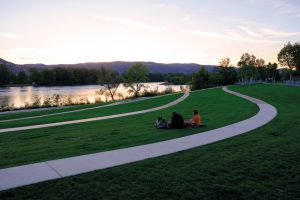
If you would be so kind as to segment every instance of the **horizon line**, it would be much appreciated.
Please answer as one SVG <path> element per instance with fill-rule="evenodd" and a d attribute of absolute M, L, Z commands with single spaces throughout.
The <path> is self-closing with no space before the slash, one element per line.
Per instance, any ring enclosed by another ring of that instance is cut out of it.
<path fill-rule="evenodd" d="M 21 63 L 23 64 L 13 62 L 11 61 L 5 60 L 7 59 L 0 58 L 1 59 L 7 62 L 12 63 L 16 65 L 39 65 L 37 64 L 46 65 L 74 65 L 78 64 L 99 63 L 105 63 L 120 62 L 124 62 L 141 63 L 150 63 L 167 64 L 196 64 L 202 66 L 207 66 L 205 65 L 212 66 L 219 66 L 216 64 L 201 64 L 194 62 L 165 62 L 147 61 L 126 61 L 122 60 L 108 61 L 89 61 L 85 62 L 69 63 L 59 63 L 53 64 L 35 63 Z"/>

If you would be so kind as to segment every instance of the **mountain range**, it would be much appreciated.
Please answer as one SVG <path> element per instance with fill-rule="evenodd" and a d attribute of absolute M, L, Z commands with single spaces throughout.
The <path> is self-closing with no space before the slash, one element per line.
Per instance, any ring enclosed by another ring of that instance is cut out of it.
<path fill-rule="evenodd" d="M 17 73 L 23 69 L 26 73 L 31 68 L 36 68 L 41 70 L 44 69 L 51 69 L 56 67 L 67 68 L 80 68 L 95 69 L 99 69 L 102 67 L 108 68 L 117 72 L 122 73 L 126 71 L 126 70 L 137 62 L 116 61 L 112 62 L 92 62 L 73 64 L 57 64 L 53 65 L 37 64 L 16 64 L 12 63 L 0 58 L 0 64 L 6 65 L 13 73 Z M 202 65 L 194 63 L 172 63 L 168 64 L 152 62 L 142 62 L 147 66 L 150 73 L 180 73 L 189 74 L 198 71 L 201 66 L 204 66 L 210 73 L 218 66 L 212 65 Z"/>

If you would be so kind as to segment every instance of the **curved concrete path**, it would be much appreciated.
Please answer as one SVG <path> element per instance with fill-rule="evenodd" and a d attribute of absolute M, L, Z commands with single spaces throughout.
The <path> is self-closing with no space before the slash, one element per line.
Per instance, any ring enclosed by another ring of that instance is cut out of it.
<path fill-rule="evenodd" d="M 57 113 L 53 113 L 49 114 L 39 115 L 27 117 L 17 118 L 4 120 L 0 120 L 0 123 L 4 122 L 17 121 L 27 119 L 41 118 L 42 117 L 58 115 L 71 113 L 78 112 L 95 109 L 120 105 L 136 102 L 142 101 L 150 99 L 152 99 L 160 97 L 172 95 L 173 94 L 169 94 L 161 96 L 149 97 L 147 98 L 143 97 L 133 100 L 130 101 L 126 100 L 121 101 L 113 103 L 107 105 L 97 106 L 89 108 L 86 108 L 74 110 L 61 112 Z M 0 113 L 1 114 L 5 115 L 6 114 L 10 114 L 14 111 L 6 113 Z M 32 110 L 28 111 L 26 112 L 34 112 L 39 110 Z M 52 108 L 58 110 L 63 108 Z M 52 109 L 47 109 L 50 110 Z"/>
<path fill-rule="evenodd" d="M 17 118 L 4 120 L 0 120 L 0 123 L 13 121 L 17 121 L 27 119 L 41 118 L 42 117 L 58 115 L 77 112 L 88 110 L 96 109 L 106 107 L 114 106 L 119 104 L 119 102 L 115 103 L 114 103 L 106 105 L 93 107 L 89 108 L 79 109 L 77 110 L 67 111 L 56 113 L 46 114 L 33 116 L 27 117 Z"/>
<path fill-rule="evenodd" d="M 144 110 L 137 111 L 126 113 L 118 114 L 107 116 L 97 117 L 84 119 L 68 121 L 59 122 L 46 124 L 33 125 L 27 126 L 0 129 L 0 133 L 16 131 L 28 130 L 32 129 L 43 128 L 49 127 L 66 125 L 73 124 L 102 120 L 115 118 L 128 116 L 146 113 L 155 111 L 159 110 L 164 109 L 177 104 L 184 100 L 189 96 L 189 92 L 185 92 L 184 95 L 174 101 L 162 106 L 157 107 Z"/>
<path fill-rule="evenodd" d="M 255 116 L 247 119 L 224 127 L 184 137 L 169 140 L 155 143 L 104 152 L 85 155 L 50 161 L 38 163 L 3 169 L 0 170 L 0 190 L 4 190 L 17 187 L 54 179 L 75 175 L 116 166 L 143 160 L 169 154 L 197 147 L 222 140 L 253 130 L 271 121 L 277 114 L 277 110 L 271 105 L 257 99 L 228 90 L 227 88 L 223 88 L 224 91 L 244 98 L 258 105 L 260 110 Z"/>

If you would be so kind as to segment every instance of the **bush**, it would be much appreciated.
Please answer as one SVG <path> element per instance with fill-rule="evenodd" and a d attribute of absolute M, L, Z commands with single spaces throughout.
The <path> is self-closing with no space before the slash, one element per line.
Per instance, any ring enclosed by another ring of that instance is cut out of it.
<path fill-rule="evenodd" d="M 172 87 L 166 87 L 164 93 L 167 94 L 173 93 L 173 91 Z"/>
<path fill-rule="evenodd" d="M 32 107 L 36 108 L 37 107 L 41 107 L 42 103 L 41 102 L 41 97 L 37 97 L 39 96 L 35 97 L 35 98 L 31 106 Z"/>

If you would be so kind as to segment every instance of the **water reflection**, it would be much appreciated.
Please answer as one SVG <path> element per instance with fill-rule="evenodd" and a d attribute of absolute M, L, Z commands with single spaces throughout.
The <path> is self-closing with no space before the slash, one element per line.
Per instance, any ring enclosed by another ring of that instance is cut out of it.
<path fill-rule="evenodd" d="M 22 87 L 10 87 L 0 88 L 0 106 L 7 105 L 14 107 L 23 107 L 27 104 L 32 104 L 37 97 L 40 97 L 42 103 L 47 98 L 51 97 L 55 94 L 59 95 L 61 99 L 66 99 L 71 98 L 72 102 L 80 101 L 86 98 L 89 102 L 94 103 L 96 99 L 103 101 L 110 100 L 110 98 L 108 98 L 103 95 L 96 94 L 96 90 L 97 91 L 104 87 L 97 85 L 90 85 L 88 86 L 63 86 L 41 87 L 26 86 Z M 173 91 L 177 92 L 181 91 L 180 86 L 176 85 L 161 85 L 161 83 L 146 83 L 145 86 L 148 91 L 152 90 L 157 90 L 158 92 L 162 92 L 166 90 L 166 88 L 171 87 Z M 130 96 L 127 91 L 127 89 L 122 85 L 120 85 L 117 91 L 116 99 L 121 99 Z"/>

